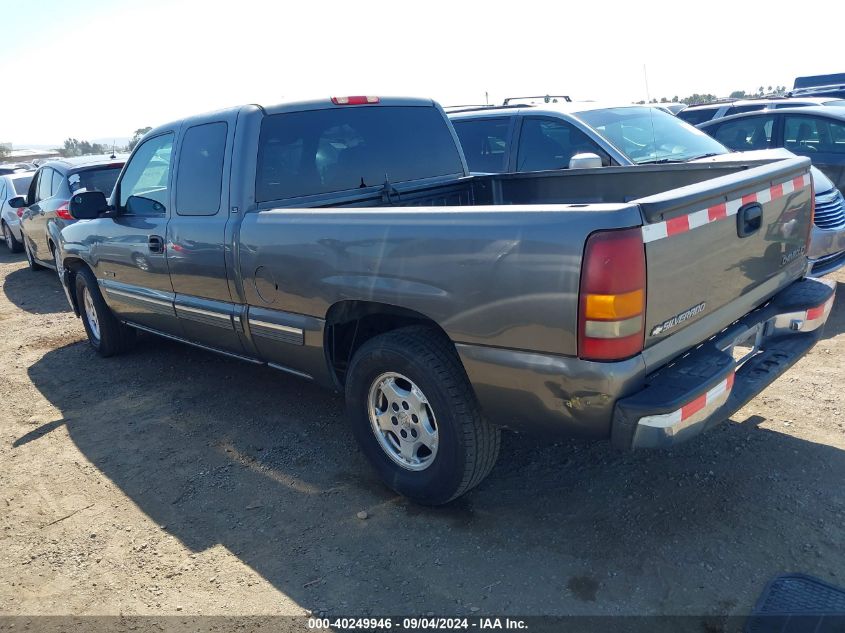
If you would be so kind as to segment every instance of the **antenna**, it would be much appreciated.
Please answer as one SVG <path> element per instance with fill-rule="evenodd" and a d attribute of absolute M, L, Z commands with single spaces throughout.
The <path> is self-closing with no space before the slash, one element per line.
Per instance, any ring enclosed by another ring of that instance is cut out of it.
<path fill-rule="evenodd" d="M 112 160 L 116 158 L 116 150 L 115 152 L 116 142 L 113 138 L 112 151 L 110 158 Z"/>
<path fill-rule="evenodd" d="M 485 93 L 485 105 L 489 105 L 489 94 L 486 90 Z"/>
<path fill-rule="evenodd" d="M 644 80 L 645 84 L 646 96 L 647 96 L 646 103 L 651 103 L 649 88 L 648 84 L 647 69 L 645 64 L 643 64 Z"/>

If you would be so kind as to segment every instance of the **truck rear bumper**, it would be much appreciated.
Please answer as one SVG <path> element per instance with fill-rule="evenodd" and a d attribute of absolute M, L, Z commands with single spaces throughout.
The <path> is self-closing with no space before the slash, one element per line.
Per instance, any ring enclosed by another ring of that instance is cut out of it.
<path fill-rule="evenodd" d="M 795 283 L 777 295 L 766 305 L 750 313 L 706 343 L 646 378 L 644 387 L 636 393 L 618 400 L 614 408 L 611 436 L 614 445 L 621 448 L 650 448 L 669 447 L 689 439 L 725 420 L 781 375 L 813 347 L 820 337 L 834 302 L 834 283 L 807 279 Z"/>
<path fill-rule="evenodd" d="M 783 373 L 816 343 L 833 304 L 834 282 L 807 279 L 793 283 L 765 304 L 689 353 L 670 362 L 649 375 L 642 354 L 619 362 L 591 362 L 576 358 L 458 343 L 456 348 L 487 419 L 498 426 L 543 437 L 579 437 L 611 440 L 620 448 L 672 446 L 722 422 Z M 733 353 L 741 346 L 737 343 L 752 343 L 754 354 L 735 361 Z"/>

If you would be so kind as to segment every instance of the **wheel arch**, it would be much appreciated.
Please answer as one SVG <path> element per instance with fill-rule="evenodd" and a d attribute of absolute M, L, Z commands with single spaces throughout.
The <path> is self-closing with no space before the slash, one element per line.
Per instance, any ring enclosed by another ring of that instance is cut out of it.
<path fill-rule="evenodd" d="M 341 387 L 345 384 L 347 368 L 356 351 L 365 343 L 376 336 L 408 326 L 421 325 L 431 328 L 433 332 L 451 342 L 450 338 L 444 329 L 432 318 L 419 312 L 399 306 L 379 302 L 356 300 L 343 300 L 332 305 L 326 313 L 324 332 L 324 348 L 329 369 L 337 387 Z"/>
<path fill-rule="evenodd" d="M 77 317 L 81 316 L 80 308 L 78 301 L 76 290 L 76 277 L 79 271 L 83 268 L 91 269 L 85 261 L 78 256 L 72 255 L 63 258 L 63 265 L 66 272 L 62 277 L 62 282 L 66 287 L 66 293 L 72 305 L 74 313 Z"/>

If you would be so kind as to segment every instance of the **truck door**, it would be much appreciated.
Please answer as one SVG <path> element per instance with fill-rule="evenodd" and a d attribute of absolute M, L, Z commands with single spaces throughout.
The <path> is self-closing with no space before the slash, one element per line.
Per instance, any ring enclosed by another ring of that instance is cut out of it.
<path fill-rule="evenodd" d="M 229 159 L 235 124 L 234 116 L 229 121 L 216 118 L 197 122 L 185 129 L 178 145 L 174 213 L 171 217 L 167 234 L 169 271 L 175 295 L 175 308 L 185 339 L 236 354 L 245 353 L 235 324 L 240 324 L 240 314 L 233 301 L 229 288 L 226 263 L 227 225 L 229 221 L 228 188 Z"/>
<path fill-rule="evenodd" d="M 98 226 L 92 253 L 96 273 L 109 305 L 122 319 L 147 328 L 174 335 L 181 335 L 173 304 L 173 292 L 167 264 L 165 238 L 171 204 L 171 160 L 174 137 L 174 132 L 165 132 L 146 140 L 135 150 L 116 185 L 113 197 L 115 215 L 107 221 L 96 220 Z"/>

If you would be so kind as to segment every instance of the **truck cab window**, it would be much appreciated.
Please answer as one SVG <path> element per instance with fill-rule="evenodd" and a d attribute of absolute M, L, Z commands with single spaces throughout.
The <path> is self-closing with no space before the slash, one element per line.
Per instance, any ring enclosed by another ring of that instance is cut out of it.
<path fill-rule="evenodd" d="M 464 168 L 454 140 L 440 110 L 432 107 L 377 106 L 335 108 L 276 114 L 264 117 L 259 140 L 255 198 L 259 202 L 381 186 L 387 178 L 392 184 L 440 176 L 463 175 Z"/>
<path fill-rule="evenodd" d="M 165 215 L 168 202 L 168 186 L 174 134 L 168 133 L 147 140 L 138 148 L 127 165 L 122 179 L 119 184 L 119 205 L 124 212 L 136 215 Z"/>
<path fill-rule="evenodd" d="M 214 215 L 219 211 L 222 185 L 224 154 L 228 127 L 225 122 L 215 122 L 190 127 L 182 139 L 176 183 L 176 211 L 178 215 Z"/>

